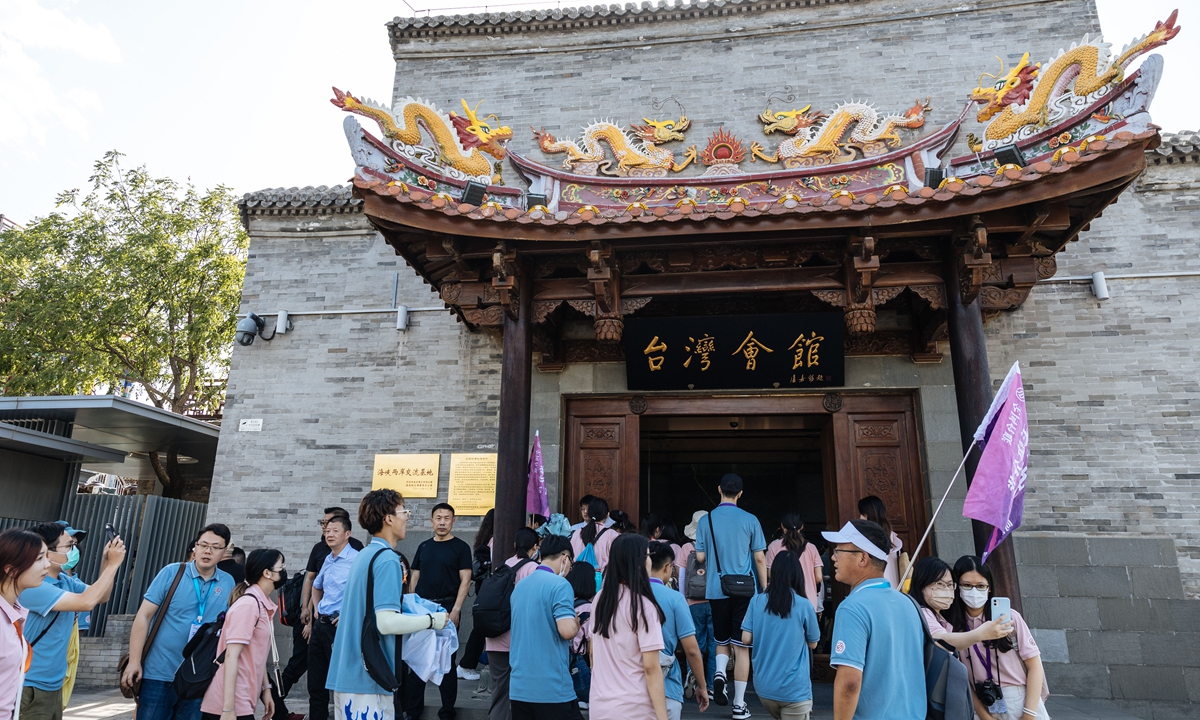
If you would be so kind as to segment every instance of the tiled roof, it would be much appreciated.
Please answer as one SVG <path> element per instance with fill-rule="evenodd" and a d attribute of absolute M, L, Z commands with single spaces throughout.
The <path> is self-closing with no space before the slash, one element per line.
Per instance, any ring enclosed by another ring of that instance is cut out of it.
<path fill-rule="evenodd" d="M 249 231 L 249 217 L 253 215 L 321 215 L 351 213 L 361 212 L 362 201 L 352 196 L 352 187 L 348 185 L 323 186 L 308 186 L 301 188 L 294 187 L 265 189 L 244 194 L 239 204 L 239 212 L 243 226 Z"/>
<path fill-rule="evenodd" d="M 1158 131 L 1153 128 L 1136 135 L 1127 131 L 1116 133 L 1111 139 L 1092 142 L 1080 151 L 1070 150 L 1052 162 L 1043 161 L 1024 168 L 1009 167 L 995 175 L 982 175 L 961 180 L 951 179 L 938 189 L 925 187 L 912 194 L 899 187 L 889 193 L 869 193 L 859 197 L 843 192 L 804 198 L 786 195 L 775 202 L 696 203 L 685 200 L 673 206 L 647 207 L 636 202 L 623 209 L 599 209 L 587 206 L 572 212 L 562 210 L 552 213 L 541 207 L 523 210 L 485 203 L 482 207 L 462 204 L 446 193 L 435 194 L 419 187 L 356 176 L 353 183 L 360 190 L 395 199 L 398 203 L 449 216 L 463 216 L 482 222 L 561 226 L 690 221 L 694 222 L 712 218 L 727 220 L 738 216 L 747 217 L 869 211 L 874 208 L 886 209 L 902 205 L 916 206 L 931 202 L 943 203 L 1008 187 L 1034 183 L 1045 177 L 1065 172 L 1134 143 L 1153 139 Z"/>
<path fill-rule="evenodd" d="M 804 2 L 772 0 L 702 0 L 698 2 L 683 2 L 679 0 L 661 0 L 657 3 L 649 2 L 586 6 L 571 8 L 550 8 L 517 10 L 505 12 L 475 13 L 465 15 L 397 17 L 387 24 L 390 32 L 396 35 L 410 35 L 434 28 L 458 28 L 468 33 L 489 26 L 518 26 L 525 30 L 542 29 L 569 30 L 579 23 L 592 27 L 597 24 L 615 24 L 706 17 L 710 15 L 828 4 L 844 4 L 847 0 L 808 0 Z"/>
<path fill-rule="evenodd" d="M 1186 130 L 1176 133 L 1161 134 L 1161 143 L 1158 148 L 1148 153 L 1148 161 L 1155 165 L 1176 163 L 1200 162 L 1200 132 Z"/>

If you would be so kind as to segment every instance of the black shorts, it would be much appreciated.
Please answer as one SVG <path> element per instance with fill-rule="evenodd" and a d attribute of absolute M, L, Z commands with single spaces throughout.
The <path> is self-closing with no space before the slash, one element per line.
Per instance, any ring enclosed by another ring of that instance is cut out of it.
<path fill-rule="evenodd" d="M 714 635 L 717 645 L 727 645 L 731 644 L 743 646 L 741 626 L 750 602 L 751 597 L 731 597 L 720 599 L 709 599 L 711 611 Z"/>
<path fill-rule="evenodd" d="M 583 720 L 577 701 L 573 701 L 557 703 L 534 703 L 515 700 L 511 700 L 511 716 L 513 720 Z"/>

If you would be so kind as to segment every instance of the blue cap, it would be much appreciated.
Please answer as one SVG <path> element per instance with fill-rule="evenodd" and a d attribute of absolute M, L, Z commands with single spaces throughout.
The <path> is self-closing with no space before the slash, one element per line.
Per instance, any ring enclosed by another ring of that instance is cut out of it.
<path fill-rule="evenodd" d="M 76 540 L 81 540 L 86 539 L 87 531 L 74 529 L 66 520 L 60 520 L 56 522 L 64 527 L 66 533 Z"/>

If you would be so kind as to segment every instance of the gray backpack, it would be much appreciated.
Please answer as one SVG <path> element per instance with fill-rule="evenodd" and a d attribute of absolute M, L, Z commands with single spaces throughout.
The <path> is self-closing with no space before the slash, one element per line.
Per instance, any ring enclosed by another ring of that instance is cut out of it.
<path fill-rule="evenodd" d="M 689 554 L 686 564 L 686 586 L 684 590 L 685 597 L 690 600 L 706 600 L 706 563 L 697 561 L 696 551 L 692 550 Z"/>

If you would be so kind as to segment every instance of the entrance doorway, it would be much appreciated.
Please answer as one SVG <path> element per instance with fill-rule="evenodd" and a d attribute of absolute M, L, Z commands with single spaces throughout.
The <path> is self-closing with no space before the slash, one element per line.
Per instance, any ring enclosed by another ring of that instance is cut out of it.
<path fill-rule="evenodd" d="M 826 487 L 832 475 L 824 471 L 823 457 L 830 452 L 824 446 L 833 436 L 825 430 L 830 424 L 830 415 L 658 416 L 643 418 L 640 424 L 640 505 L 681 529 L 691 520 L 694 510 L 713 508 L 719 501 L 717 486 L 724 473 L 735 473 L 743 478 L 745 493 L 739 506 L 758 517 L 768 538 L 774 534 L 785 512 L 798 511 L 805 522 L 805 534 L 813 539 L 827 527 L 830 508 L 826 498 L 836 490 Z"/>

